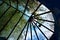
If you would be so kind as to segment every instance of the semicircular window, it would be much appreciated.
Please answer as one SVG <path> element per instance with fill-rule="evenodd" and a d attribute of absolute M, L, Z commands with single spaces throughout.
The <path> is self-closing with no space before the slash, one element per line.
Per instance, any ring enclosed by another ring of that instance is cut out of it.
<path fill-rule="evenodd" d="M 4 37 L 9 40 L 49 40 L 52 35 L 53 35 L 54 31 L 54 19 L 52 13 L 52 11 L 50 10 L 42 4 L 39 2 L 35 0 L 0 0 L 0 37 Z"/>

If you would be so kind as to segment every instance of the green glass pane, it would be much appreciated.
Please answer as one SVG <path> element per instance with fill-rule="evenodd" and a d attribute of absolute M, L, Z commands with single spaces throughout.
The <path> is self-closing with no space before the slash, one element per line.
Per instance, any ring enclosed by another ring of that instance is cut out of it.
<path fill-rule="evenodd" d="M 0 20 L 0 30 L 2 26 L 6 24 L 6 23 L 10 18 L 15 11 L 15 9 L 14 8 L 10 8 L 3 16 Z"/>
<path fill-rule="evenodd" d="M 3 3 L 0 7 L 0 17 L 6 10 L 6 8 L 7 10 L 9 6 L 8 5 L 4 3 L 4 5 Z"/>
<path fill-rule="evenodd" d="M 9 33 L 10 33 L 14 26 L 18 21 L 22 14 L 20 12 L 16 12 L 16 13 L 9 22 L 1 33 L 0 36 L 4 37 L 8 37 Z"/>
<path fill-rule="evenodd" d="M 15 29 L 11 35 L 10 34 L 9 40 L 11 37 L 15 40 L 16 40 L 21 32 L 27 21 L 26 20 L 25 18 L 24 20 L 24 16 L 23 16 L 19 23 L 17 25 Z M 23 37 L 23 36 L 22 35 L 22 37 Z"/>

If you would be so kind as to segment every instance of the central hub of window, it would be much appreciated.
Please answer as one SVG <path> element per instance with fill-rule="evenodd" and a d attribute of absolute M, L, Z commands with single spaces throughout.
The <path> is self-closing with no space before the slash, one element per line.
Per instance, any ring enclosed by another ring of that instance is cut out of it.
<path fill-rule="evenodd" d="M 32 15 L 29 19 L 29 22 L 31 22 L 35 19 L 34 18 Z"/>

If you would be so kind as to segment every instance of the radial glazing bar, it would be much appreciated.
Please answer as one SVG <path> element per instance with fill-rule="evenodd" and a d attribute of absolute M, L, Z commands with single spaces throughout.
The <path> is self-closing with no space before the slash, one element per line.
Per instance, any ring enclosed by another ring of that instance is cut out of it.
<path fill-rule="evenodd" d="M 34 19 L 45 21 L 53 23 L 54 23 L 56 22 L 48 20 L 36 18 Z"/>
<path fill-rule="evenodd" d="M 54 31 L 53 31 L 42 24 L 37 21 L 36 22 L 40 24 L 44 27 L 50 31 L 54 33 Z"/>
<path fill-rule="evenodd" d="M 39 4 L 37 8 L 35 9 L 37 10 L 33 10 L 35 11 L 31 14 L 34 15 L 34 14 L 42 4 Z"/>
<path fill-rule="evenodd" d="M 40 31 L 44 36 L 47 40 L 49 39 L 46 37 L 46 36 L 37 25 L 33 22 L 35 25 Z"/>
<path fill-rule="evenodd" d="M 39 16 L 45 14 L 52 12 L 53 11 L 50 11 L 43 13 L 35 15 L 35 16 Z"/>
<path fill-rule="evenodd" d="M 38 40 L 39 40 L 39 38 L 35 29 L 37 27 L 33 25 L 33 22 L 32 25 L 33 27 Z"/>
<path fill-rule="evenodd" d="M 30 28 L 31 40 L 32 40 L 32 27 L 30 22 Z"/>
<path fill-rule="evenodd" d="M 29 22 L 27 25 L 27 28 L 25 36 L 25 40 L 26 40 L 28 31 L 29 26 Z"/>
<path fill-rule="evenodd" d="M 18 40 L 20 40 L 18 39 L 22 36 L 21 35 L 25 28 L 28 22 L 28 20 L 25 25 L 19 35 L 17 39 Z"/>

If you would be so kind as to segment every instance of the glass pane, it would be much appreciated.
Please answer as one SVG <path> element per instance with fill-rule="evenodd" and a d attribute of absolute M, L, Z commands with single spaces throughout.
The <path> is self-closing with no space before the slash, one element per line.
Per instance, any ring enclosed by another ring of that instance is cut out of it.
<path fill-rule="evenodd" d="M 3 3 L 0 7 L 0 16 L 7 10 L 9 6 L 8 5 L 4 3 L 4 5 Z"/>
<path fill-rule="evenodd" d="M 16 23 L 17 23 L 19 19 L 22 15 L 23 14 L 17 11 L 16 13 L 11 19 L 5 27 L 3 31 L 1 32 L 0 36 L 4 37 L 8 37 L 8 36 Z M 17 28 L 17 30 L 18 30 L 18 29 Z"/>
<path fill-rule="evenodd" d="M 37 8 L 40 3 L 35 0 L 29 0 L 28 6 L 27 7 L 30 13 L 31 13 Z"/>
<path fill-rule="evenodd" d="M 12 40 L 16 40 L 24 27 L 27 21 L 26 20 L 24 17 L 24 15 L 21 20 L 20 20 L 12 34 L 10 35 L 9 40 L 11 40 L 12 37 L 14 39 Z M 24 32 L 22 33 L 23 35 L 22 34 L 20 38 L 23 39 L 24 36 L 22 36 L 26 33 Z"/>
<path fill-rule="evenodd" d="M 9 8 L 11 9 L 7 10 L 8 11 L 4 14 L 0 20 L 0 30 L 1 28 L 1 27 L 5 25 L 12 15 L 14 14 L 15 10 L 14 8 Z"/>
<path fill-rule="evenodd" d="M 39 16 L 42 17 L 40 18 L 47 20 L 54 21 L 52 13 L 50 12 L 51 13 L 47 13 Z"/>
<path fill-rule="evenodd" d="M 53 35 L 53 33 L 47 29 L 42 26 L 41 25 L 41 29 L 48 39 L 52 36 L 50 35 Z"/>
<path fill-rule="evenodd" d="M 25 6 L 27 2 L 27 0 L 18 0 L 19 5 L 25 7 Z"/>
<path fill-rule="evenodd" d="M 49 11 L 49 9 L 42 4 L 36 12 L 38 14 L 39 14 Z"/>
<path fill-rule="evenodd" d="M 40 30 L 39 32 L 39 28 L 38 30 L 36 26 L 36 31 L 38 36 L 40 40 L 47 40 L 41 32 Z"/>
<path fill-rule="evenodd" d="M 43 22 L 42 24 L 53 31 L 54 31 L 54 23 L 48 22 Z"/>

